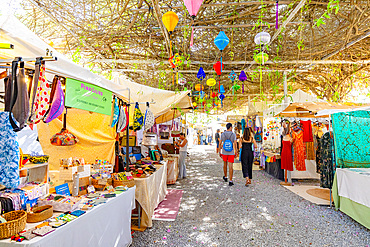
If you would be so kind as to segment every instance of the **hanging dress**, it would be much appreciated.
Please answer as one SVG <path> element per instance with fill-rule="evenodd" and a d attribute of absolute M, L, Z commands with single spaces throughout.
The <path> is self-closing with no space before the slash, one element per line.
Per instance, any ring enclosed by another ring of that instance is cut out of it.
<path fill-rule="evenodd" d="M 303 141 L 303 131 L 297 131 L 299 132 L 293 131 L 292 133 L 294 144 L 293 142 L 294 152 L 294 163 L 297 171 L 304 171 L 306 170 L 305 163 L 305 155 L 306 157 L 305 145 Z"/>
<path fill-rule="evenodd" d="M 324 188 L 332 188 L 335 170 L 335 163 L 333 157 L 334 147 L 334 143 L 332 137 L 331 139 L 332 132 L 326 132 L 321 139 L 321 157 L 322 161 L 321 166 L 320 186 Z"/>
<path fill-rule="evenodd" d="M 292 143 L 289 141 L 284 141 L 283 139 L 282 143 L 281 162 L 281 169 L 290 170 L 288 171 L 293 171 L 293 160 L 292 147 Z"/>

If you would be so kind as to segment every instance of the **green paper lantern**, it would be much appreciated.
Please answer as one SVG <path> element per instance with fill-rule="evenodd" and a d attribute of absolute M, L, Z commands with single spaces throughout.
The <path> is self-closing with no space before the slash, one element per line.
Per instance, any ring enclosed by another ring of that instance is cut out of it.
<path fill-rule="evenodd" d="M 255 59 L 256 63 L 261 64 L 263 65 L 266 61 L 267 62 L 269 57 L 267 53 L 261 52 L 259 53 L 254 55 L 254 61 Z"/>

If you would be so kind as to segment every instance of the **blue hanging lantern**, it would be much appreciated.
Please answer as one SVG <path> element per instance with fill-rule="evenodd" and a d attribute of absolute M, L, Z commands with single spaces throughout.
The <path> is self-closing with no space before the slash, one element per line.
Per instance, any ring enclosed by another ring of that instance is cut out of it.
<path fill-rule="evenodd" d="M 223 100 L 225 99 L 225 95 L 221 93 L 219 96 L 219 98 L 221 102 L 221 107 L 223 107 Z"/>
<path fill-rule="evenodd" d="M 225 92 L 224 86 L 222 85 L 220 85 L 219 93 L 222 94 L 226 93 Z"/>
<path fill-rule="evenodd" d="M 203 68 L 201 67 L 200 67 L 197 74 L 197 78 L 202 81 L 206 76 L 206 75 Z"/>
<path fill-rule="evenodd" d="M 229 43 L 229 39 L 223 31 L 220 31 L 218 35 L 216 37 L 214 41 L 214 43 L 221 52 L 221 65 L 222 63 L 222 52 L 226 47 Z M 221 70 L 222 72 L 222 68 L 221 66 Z"/>

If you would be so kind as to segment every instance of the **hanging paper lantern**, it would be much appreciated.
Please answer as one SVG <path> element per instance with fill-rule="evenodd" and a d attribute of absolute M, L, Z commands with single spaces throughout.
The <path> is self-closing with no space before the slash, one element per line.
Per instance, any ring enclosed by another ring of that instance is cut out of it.
<path fill-rule="evenodd" d="M 217 93 L 213 92 L 211 95 L 211 98 L 216 98 L 217 97 Z"/>
<path fill-rule="evenodd" d="M 219 91 L 220 94 L 224 94 L 225 92 L 224 86 L 222 85 L 221 84 Z"/>
<path fill-rule="evenodd" d="M 248 79 L 247 78 L 247 77 L 244 71 L 241 71 L 240 75 L 239 76 L 239 80 L 243 82 Z"/>
<path fill-rule="evenodd" d="M 271 39 L 271 37 L 269 33 L 265 32 L 262 32 L 258 33 L 255 37 L 254 42 L 258 45 L 265 45 L 269 43 Z"/>
<path fill-rule="evenodd" d="M 232 70 L 229 75 L 230 76 L 228 76 L 231 81 L 234 82 L 234 80 L 235 80 L 237 76 L 235 72 Z"/>
<path fill-rule="evenodd" d="M 217 82 L 216 81 L 214 78 L 211 78 L 207 80 L 206 84 L 211 87 L 216 85 Z"/>
<path fill-rule="evenodd" d="M 182 62 L 182 60 L 181 56 L 177 53 L 175 54 L 171 57 L 170 56 L 169 61 L 170 63 L 172 68 L 174 68 L 180 66 Z"/>
<path fill-rule="evenodd" d="M 192 103 L 193 107 L 197 107 L 197 103 L 195 102 Z"/>
<path fill-rule="evenodd" d="M 203 68 L 201 67 L 200 67 L 197 74 L 197 78 L 202 81 L 206 76 L 206 75 Z"/>
<path fill-rule="evenodd" d="M 195 90 L 198 91 L 202 91 L 203 89 L 203 85 L 199 84 L 196 84 L 195 86 Z"/>
<path fill-rule="evenodd" d="M 203 99 L 204 97 L 204 99 L 208 97 L 207 94 L 206 95 L 204 91 L 200 91 L 199 94 L 201 99 Z"/>
<path fill-rule="evenodd" d="M 237 84 L 234 84 L 232 87 L 234 91 L 238 91 L 241 87 Z"/>
<path fill-rule="evenodd" d="M 183 77 L 182 77 L 178 79 L 178 84 L 182 86 L 186 84 L 186 79 Z"/>
<path fill-rule="evenodd" d="M 213 65 L 213 69 L 217 72 L 215 73 L 220 76 L 222 72 L 222 70 L 224 66 L 222 63 L 222 69 L 221 67 L 221 63 L 222 62 L 218 61 Z"/>
<path fill-rule="evenodd" d="M 179 19 L 176 13 L 172 11 L 169 11 L 162 16 L 162 20 L 164 25 L 168 31 L 170 35 L 171 35 L 178 23 Z"/>
<path fill-rule="evenodd" d="M 191 19 L 195 19 L 196 16 L 198 12 L 200 7 L 202 4 L 203 0 L 184 0 L 184 3 L 189 13 L 189 15 L 193 18 Z"/>
<path fill-rule="evenodd" d="M 210 103 L 209 102 L 206 106 L 209 108 L 212 108 L 212 104 Z"/>
<path fill-rule="evenodd" d="M 225 95 L 224 94 L 220 94 L 219 97 L 219 98 L 222 102 L 225 98 Z"/>
<path fill-rule="evenodd" d="M 214 41 L 214 43 L 221 52 L 222 52 L 229 43 L 229 39 L 223 31 L 220 31 L 218 35 L 216 37 Z"/>
<path fill-rule="evenodd" d="M 269 58 L 267 53 L 261 52 L 259 53 L 255 55 L 254 54 L 254 59 L 258 64 L 262 64 L 262 65 L 269 60 L 267 59 Z"/>

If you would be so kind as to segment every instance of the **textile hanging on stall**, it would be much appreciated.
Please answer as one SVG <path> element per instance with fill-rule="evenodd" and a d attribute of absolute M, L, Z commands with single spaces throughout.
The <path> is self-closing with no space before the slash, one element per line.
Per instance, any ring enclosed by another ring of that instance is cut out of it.
<path fill-rule="evenodd" d="M 312 127 L 311 122 L 310 120 L 306 121 L 302 121 L 301 119 L 300 124 L 302 128 L 303 134 L 303 141 L 306 142 L 313 142 Z"/>
<path fill-rule="evenodd" d="M 63 91 L 60 80 L 57 78 L 55 78 L 56 82 L 55 85 L 53 82 L 53 86 L 51 95 L 50 100 L 51 100 L 51 104 L 47 114 L 45 117 L 44 122 L 48 123 L 57 118 L 64 112 L 65 108 L 64 104 L 65 100 L 64 94 Z"/>
<path fill-rule="evenodd" d="M 141 129 L 142 128 L 144 119 L 143 114 L 142 114 L 140 109 L 139 106 L 138 102 L 136 102 L 134 111 L 134 115 L 133 130 L 136 131 Z"/>
<path fill-rule="evenodd" d="M 9 188 L 17 188 L 19 184 L 20 179 L 19 178 L 19 160 L 20 156 L 19 151 L 19 144 L 17 140 L 17 134 L 13 131 L 13 127 L 11 125 L 9 117 L 13 116 L 7 112 L 0 112 L 0 173 L 0 184 L 2 184 Z"/>
<path fill-rule="evenodd" d="M 369 139 L 370 133 L 370 112 L 366 111 L 353 111 L 351 112 L 346 112 L 336 113 L 332 115 L 333 127 L 335 143 L 335 152 L 338 167 L 345 168 L 355 167 L 370 168 L 370 157 L 369 153 L 370 147 L 370 143 Z"/>
<path fill-rule="evenodd" d="M 246 125 L 246 120 L 243 118 L 241 121 L 242 134 L 244 134 L 244 130 Z"/>
<path fill-rule="evenodd" d="M 283 139 L 282 144 L 281 161 L 281 169 L 290 170 L 288 171 L 293 171 L 293 167 L 292 143 L 289 141 L 284 141 Z"/>
<path fill-rule="evenodd" d="M 114 117 L 111 117 L 112 121 L 111 120 L 111 125 L 110 125 L 112 129 L 116 124 L 117 124 L 120 112 L 118 104 L 118 101 L 116 97 L 115 96 L 113 106 L 112 111 L 113 109 L 112 116 Z"/>
<path fill-rule="evenodd" d="M 306 159 L 309 160 L 315 160 L 315 155 L 314 142 L 307 142 L 305 143 L 306 149 Z"/>
<path fill-rule="evenodd" d="M 294 131 L 292 133 L 294 144 L 293 142 L 294 152 L 294 164 L 296 168 L 296 170 L 300 171 L 304 171 L 306 170 L 305 161 L 306 156 L 305 145 L 303 141 L 303 131 L 301 131 L 299 130 L 298 132 Z"/>
<path fill-rule="evenodd" d="M 145 113 L 144 124 L 144 130 L 146 131 L 150 129 L 154 124 L 155 123 L 155 119 L 154 115 L 150 109 L 149 108 L 149 103 L 147 103 L 147 108 Z"/>
<path fill-rule="evenodd" d="M 36 96 L 33 107 L 34 113 L 31 112 L 31 121 L 36 124 L 40 122 L 42 120 L 46 113 L 49 107 L 50 101 L 49 103 L 51 89 L 49 84 L 46 78 L 46 75 L 45 64 L 41 64 L 40 69 L 40 73 L 38 83 Z"/>
<path fill-rule="evenodd" d="M 13 87 L 12 86 L 12 76 L 11 74 L 4 78 L 4 88 L 5 92 L 4 97 L 4 111 L 10 112 L 11 110 L 11 100 Z"/>
<path fill-rule="evenodd" d="M 335 170 L 334 153 L 334 142 L 332 137 L 333 133 L 331 132 L 326 132 L 321 139 L 321 155 L 322 161 L 320 170 L 321 170 L 320 182 L 320 186 L 324 188 L 332 188 Z"/>
<path fill-rule="evenodd" d="M 315 151 L 316 169 L 316 173 L 320 174 L 321 172 L 321 165 L 322 161 L 321 156 L 321 147 L 320 140 L 323 135 L 322 124 L 320 123 L 314 123 L 313 129 L 314 131 L 314 147 Z"/>
<path fill-rule="evenodd" d="M 25 76 L 24 62 L 21 62 L 21 65 L 18 73 L 17 80 L 16 79 L 18 93 L 12 111 L 14 118 L 18 121 L 20 130 L 21 129 L 23 129 L 27 120 L 28 120 L 29 114 L 29 102 L 28 89 L 26 81 Z"/>

